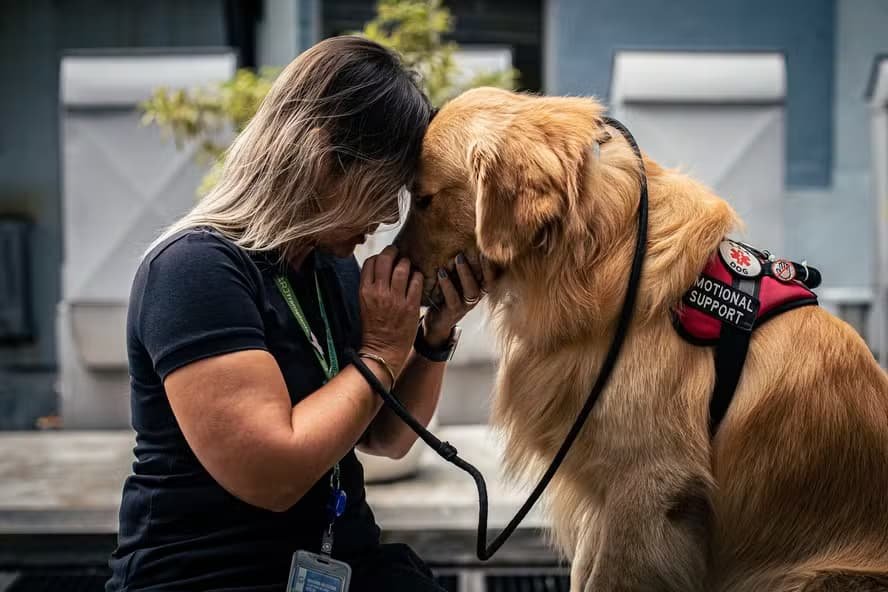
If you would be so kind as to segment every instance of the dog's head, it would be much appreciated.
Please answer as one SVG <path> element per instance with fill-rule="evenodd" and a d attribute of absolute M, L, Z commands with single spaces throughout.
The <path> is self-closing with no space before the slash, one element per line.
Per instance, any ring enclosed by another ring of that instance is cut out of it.
<path fill-rule="evenodd" d="M 579 197 L 585 188 L 586 164 L 594 156 L 597 145 L 609 137 L 601 121 L 603 108 L 591 99 L 538 97 L 483 87 L 463 94 L 445 105 L 432 121 L 425 136 L 418 179 L 411 191 L 413 201 L 408 218 L 396 242 L 401 253 L 409 257 L 426 277 L 426 295 L 434 297 L 436 268 L 452 268 L 453 257 L 462 251 L 477 270 L 480 255 L 504 269 L 525 258 L 544 255 L 552 241 L 568 227 L 584 226 Z"/>

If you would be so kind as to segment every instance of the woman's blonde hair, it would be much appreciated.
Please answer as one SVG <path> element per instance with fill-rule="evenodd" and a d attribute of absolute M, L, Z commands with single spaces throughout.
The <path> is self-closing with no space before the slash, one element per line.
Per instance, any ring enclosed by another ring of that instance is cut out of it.
<path fill-rule="evenodd" d="M 218 184 L 193 209 L 165 231 L 152 246 L 185 229 L 209 226 L 247 250 L 279 250 L 283 256 L 314 242 L 317 237 L 342 228 L 357 234 L 376 224 L 397 222 L 400 190 L 410 184 L 432 109 L 412 73 L 405 69 L 395 53 L 374 42 L 354 35 L 326 39 L 301 54 L 282 71 L 255 115 L 227 151 Z"/>

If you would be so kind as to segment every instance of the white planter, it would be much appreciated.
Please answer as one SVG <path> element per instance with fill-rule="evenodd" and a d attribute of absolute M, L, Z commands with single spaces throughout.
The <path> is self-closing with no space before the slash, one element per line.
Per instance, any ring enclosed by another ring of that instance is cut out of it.
<path fill-rule="evenodd" d="M 157 128 L 142 126 L 137 105 L 157 87 L 201 86 L 229 79 L 235 70 L 236 55 L 227 50 L 190 53 L 161 51 L 73 51 L 61 57 L 59 74 L 64 258 L 62 269 L 62 299 L 58 308 L 57 328 L 63 422 L 66 428 L 128 428 L 130 411 L 125 334 L 126 310 L 132 279 L 144 250 L 163 229 L 194 205 L 194 190 L 206 170 L 193 160 L 194 144 L 179 152 Z"/>

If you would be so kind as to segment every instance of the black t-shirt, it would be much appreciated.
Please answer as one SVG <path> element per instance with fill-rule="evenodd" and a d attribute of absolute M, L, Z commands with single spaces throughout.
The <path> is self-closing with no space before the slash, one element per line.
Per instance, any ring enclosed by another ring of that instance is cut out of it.
<path fill-rule="evenodd" d="M 193 361 L 230 352 L 253 349 L 269 350 L 279 364 L 293 404 L 319 388 L 326 379 L 307 340 L 274 283 L 275 276 L 286 272 L 313 330 L 326 348 L 313 275 L 316 268 L 340 361 L 345 348 L 360 345 L 360 325 L 358 299 L 359 269 L 354 259 L 342 260 L 315 251 L 298 272 L 282 267 L 276 254 L 249 253 L 211 230 L 195 229 L 177 234 L 156 247 L 144 259 L 135 276 L 130 301 L 127 332 L 133 426 L 136 430 L 135 463 L 123 490 L 117 548 L 110 561 L 113 574 L 105 590 L 284 590 L 293 551 L 319 549 L 330 494 L 328 473 L 295 506 L 280 514 L 246 504 L 222 488 L 200 464 L 182 434 L 164 391 L 163 380 L 170 372 Z M 364 495 L 363 469 L 352 451 L 341 461 L 341 481 L 349 499 L 345 514 L 336 522 L 334 555 L 344 559 L 368 553 L 379 544 L 379 530 Z"/>

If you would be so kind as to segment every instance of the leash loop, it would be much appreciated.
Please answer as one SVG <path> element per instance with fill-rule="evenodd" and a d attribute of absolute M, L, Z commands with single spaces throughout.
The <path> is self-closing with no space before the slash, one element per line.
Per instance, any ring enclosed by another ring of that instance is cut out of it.
<path fill-rule="evenodd" d="M 392 410 L 401 419 L 430 447 L 441 457 L 470 475 L 475 482 L 478 492 L 479 506 L 476 553 L 479 560 L 485 561 L 491 558 L 514 532 L 539 499 L 563 462 L 605 387 L 612 373 L 628 332 L 640 284 L 642 268 L 647 248 L 648 204 L 648 190 L 646 173 L 641 152 L 633 136 L 623 124 L 613 118 L 605 117 L 603 122 L 619 131 L 629 144 L 638 159 L 640 192 L 635 250 L 626 291 L 615 334 L 598 376 L 588 396 L 575 421 L 547 469 L 524 503 L 505 527 L 488 546 L 488 499 L 486 482 L 478 469 L 460 457 L 456 448 L 447 442 L 442 442 L 413 417 L 396 396 L 389 392 L 352 349 L 345 354 L 374 390 Z"/>

